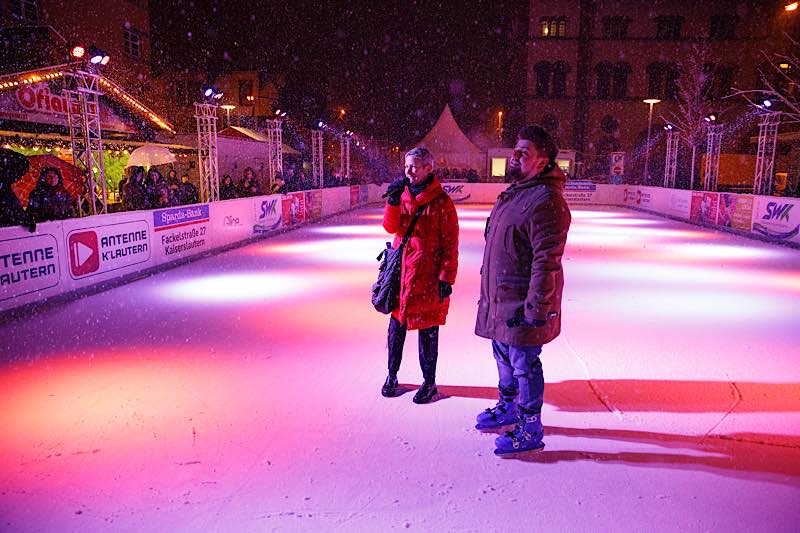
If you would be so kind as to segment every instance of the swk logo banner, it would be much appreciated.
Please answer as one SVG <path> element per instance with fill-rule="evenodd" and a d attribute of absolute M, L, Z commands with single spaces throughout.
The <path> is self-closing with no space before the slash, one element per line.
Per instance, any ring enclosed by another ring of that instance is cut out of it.
<path fill-rule="evenodd" d="M 773 240 L 784 241 L 800 242 L 800 201 L 792 199 L 777 199 L 769 197 L 757 197 L 755 210 L 753 218 L 753 226 L 752 231 Z"/>
<path fill-rule="evenodd" d="M 469 184 L 459 183 L 443 183 L 442 186 L 443 190 L 450 196 L 453 201 L 461 202 L 467 200 L 471 195 L 471 187 Z"/>

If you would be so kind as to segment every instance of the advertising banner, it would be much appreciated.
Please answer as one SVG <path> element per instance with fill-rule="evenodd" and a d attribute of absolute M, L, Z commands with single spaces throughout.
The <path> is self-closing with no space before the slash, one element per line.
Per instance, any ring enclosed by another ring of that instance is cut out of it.
<path fill-rule="evenodd" d="M 56 236 L 49 234 L 31 234 L 24 230 L 17 230 L 20 236 L 0 240 L 0 302 L 30 294 L 34 297 L 26 300 L 33 300 L 38 292 L 59 286 L 61 275 L 59 245 Z"/>
<path fill-rule="evenodd" d="M 277 194 L 264 197 L 258 197 L 254 199 L 253 205 L 255 209 L 255 222 L 253 228 L 253 233 L 267 233 L 279 229 L 281 226 L 282 201 L 281 200 L 282 196 Z"/>
<path fill-rule="evenodd" d="M 56 85 L 44 82 L 36 84 L 24 84 L 15 90 L 0 93 L 0 119 L 12 120 L 66 126 L 68 121 L 67 98 L 56 89 Z M 99 113 L 102 129 L 123 132 L 134 132 L 133 128 L 101 101 Z M 72 111 L 77 115 L 81 115 L 78 105 L 73 103 Z"/>
<path fill-rule="evenodd" d="M 306 212 L 307 220 L 315 220 L 321 218 L 323 213 L 322 204 L 322 196 L 321 191 L 315 190 L 305 192 L 306 196 L 305 198 L 306 204 Z"/>
<path fill-rule="evenodd" d="M 210 204 L 210 217 L 213 239 L 213 246 L 223 246 L 252 237 L 254 224 L 253 200 L 249 198 L 220 202 L 214 202 Z"/>
<path fill-rule="evenodd" d="M 566 183 L 564 195 L 565 200 L 570 204 L 592 204 L 598 186 L 595 183 L 587 181 L 582 181 L 568 180 Z"/>
<path fill-rule="evenodd" d="M 663 212 L 666 214 L 679 218 L 687 220 L 690 218 L 692 198 L 692 191 L 686 190 L 678 190 L 670 189 L 668 192 L 668 196 Z"/>
<path fill-rule="evenodd" d="M 689 219 L 693 222 L 711 224 L 716 224 L 719 199 L 719 194 L 714 192 L 698 191 L 694 191 L 692 194 Z"/>
<path fill-rule="evenodd" d="M 625 152 L 610 152 L 610 171 L 611 181 L 613 184 L 617 184 L 621 183 L 624 173 L 625 163 L 624 165 L 625 156 Z"/>
<path fill-rule="evenodd" d="M 361 184 L 363 185 L 359 185 L 359 203 L 362 205 L 368 203 L 369 199 L 369 186 L 365 184 Z"/>
<path fill-rule="evenodd" d="M 359 205 L 360 199 L 360 188 L 356 185 L 351 185 L 350 188 L 350 206 L 355 207 Z"/>
<path fill-rule="evenodd" d="M 471 184 L 465 183 L 442 183 L 442 188 L 451 198 L 455 202 L 462 202 L 468 200 L 471 196 Z"/>
<path fill-rule="evenodd" d="M 209 230 L 209 204 L 200 204 L 191 206 L 157 210 L 152 213 L 154 234 L 153 245 L 156 250 L 156 259 L 159 264 L 179 259 L 209 250 L 212 246 Z"/>
<path fill-rule="evenodd" d="M 739 195 L 731 193 L 720 193 L 720 195 L 717 219 L 717 224 L 724 227 L 728 227 L 748 232 L 751 232 L 753 204 L 753 195 Z"/>
<path fill-rule="evenodd" d="M 637 203 L 637 198 L 639 191 L 638 187 L 632 186 L 627 186 L 623 188 L 623 195 L 622 200 L 624 205 L 631 205 L 635 206 Z"/>
<path fill-rule="evenodd" d="M 71 278 L 75 280 L 125 269 L 132 271 L 141 270 L 140 265 L 149 261 L 151 257 L 151 234 L 147 221 L 143 219 L 101 225 L 79 226 L 73 221 L 65 222 L 64 230 L 69 272 Z"/>
<path fill-rule="evenodd" d="M 783 241 L 800 243 L 800 200 L 784 198 L 757 196 L 754 203 L 752 232 L 776 241 Z"/>
<path fill-rule="evenodd" d="M 295 192 L 282 196 L 282 225 L 285 227 L 300 223 L 305 222 L 306 218 L 305 193 L 303 192 Z"/>

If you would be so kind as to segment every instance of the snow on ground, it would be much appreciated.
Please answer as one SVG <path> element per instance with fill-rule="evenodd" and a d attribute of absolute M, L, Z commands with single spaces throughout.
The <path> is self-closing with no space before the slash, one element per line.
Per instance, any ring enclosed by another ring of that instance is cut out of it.
<path fill-rule="evenodd" d="M 576 207 L 565 261 L 564 333 L 544 349 L 546 450 L 503 460 L 492 455 L 495 434 L 473 430 L 474 416 L 495 401 L 496 373 L 488 341 L 473 336 L 484 223 L 490 205 L 461 205 L 461 264 L 448 323 L 440 332 L 439 399 L 428 405 L 414 405 L 411 393 L 420 382 L 415 332 L 409 333 L 400 379 L 408 393 L 387 400 L 378 393 L 386 374 L 386 318 L 371 309 L 368 293 L 378 265 L 374 259 L 387 237 L 380 226 L 380 209 L 367 209 L 312 225 L 46 310 L 0 327 L 0 531 L 637 531 L 796 531 L 800 518 L 800 252 L 623 209 Z"/>

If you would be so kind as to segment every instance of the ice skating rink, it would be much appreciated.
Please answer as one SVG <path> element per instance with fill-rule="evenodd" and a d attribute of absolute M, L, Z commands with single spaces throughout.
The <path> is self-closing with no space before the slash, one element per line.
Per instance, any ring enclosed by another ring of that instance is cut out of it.
<path fill-rule="evenodd" d="M 500 459 L 492 455 L 495 434 L 473 430 L 475 414 L 496 401 L 496 373 L 489 342 L 473 335 L 487 205 L 460 205 L 460 268 L 447 325 L 441 328 L 437 402 L 413 405 L 411 392 L 420 384 L 416 332 L 409 333 L 400 380 L 407 392 L 389 400 L 379 395 L 386 372 L 385 339 L 388 319 L 371 309 L 369 295 L 384 240 L 380 209 L 364 209 L 187 264 L 114 289 L 55 306 L 0 326 L 0 526 L 2 532 L 279 531 L 797 531 L 800 524 L 800 250 L 776 246 L 620 208 L 575 208 L 564 265 L 566 277 L 563 336 L 544 348 L 546 449 L 541 453 Z"/>

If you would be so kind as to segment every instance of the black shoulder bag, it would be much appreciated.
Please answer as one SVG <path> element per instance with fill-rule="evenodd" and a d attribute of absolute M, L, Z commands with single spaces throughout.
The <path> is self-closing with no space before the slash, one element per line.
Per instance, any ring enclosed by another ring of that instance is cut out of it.
<path fill-rule="evenodd" d="M 380 263 L 377 281 L 372 285 L 372 303 L 376 310 L 383 314 L 390 314 L 399 304 L 400 282 L 403 250 L 410 236 L 417 221 L 426 207 L 422 206 L 417 209 L 401 242 L 397 249 L 393 249 L 390 242 L 386 242 L 386 248 L 378 255 L 377 259 Z"/>

